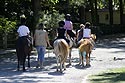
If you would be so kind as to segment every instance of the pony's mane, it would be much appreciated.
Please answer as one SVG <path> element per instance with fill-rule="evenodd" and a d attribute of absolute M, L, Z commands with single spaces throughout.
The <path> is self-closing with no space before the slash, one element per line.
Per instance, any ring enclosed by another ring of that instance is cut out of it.
<path fill-rule="evenodd" d="M 91 34 L 91 38 L 94 40 L 96 40 L 96 35 L 95 34 Z"/>

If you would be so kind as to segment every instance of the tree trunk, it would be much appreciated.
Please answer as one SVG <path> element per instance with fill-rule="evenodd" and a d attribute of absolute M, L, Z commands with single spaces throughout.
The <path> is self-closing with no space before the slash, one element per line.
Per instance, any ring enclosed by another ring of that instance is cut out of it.
<path fill-rule="evenodd" d="M 110 19 L 109 24 L 112 25 L 113 25 L 113 11 L 112 0 L 109 0 L 109 9 Z"/>
<path fill-rule="evenodd" d="M 69 8 L 69 0 L 66 0 L 66 4 L 67 2 L 66 7 L 67 8 L 66 13 L 70 13 Z"/>
<path fill-rule="evenodd" d="M 79 9 L 80 21 L 80 23 L 85 23 L 85 7 L 84 6 L 80 6 Z"/>
<path fill-rule="evenodd" d="M 120 5 L 120 24 L 123 24 L 123 0 L 119 0 L 120 4 L 119 7 Z"/>
<path fill-rule="evenodd" d="M 92 24 L 95 25 L 95 15 L 93 2 L 95 1 L 91 0 L 88 2 L 90 2 L 91 14 Z"/>
<path fill-rule="evenodd" d="M 99 22 L 98 17 L 97 4 L 97 0 L 95 0 L 95 25 L 98 25 Z"/>
<path fill-rule="evenodd" d="M 39 14 L 41 7 L 40 9 L 40 4 L 41 0 L 31 0 L 32 4 L 33 14 L 33 23 L 32 21 L 33 25 L 33 35 L 36 28 L 36 26 L 39 22 L 40 16 L 40 12 Z"/>

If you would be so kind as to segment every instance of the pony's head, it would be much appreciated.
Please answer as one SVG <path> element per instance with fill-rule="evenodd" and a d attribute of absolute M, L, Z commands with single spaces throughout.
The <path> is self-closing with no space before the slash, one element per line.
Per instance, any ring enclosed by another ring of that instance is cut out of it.
<path fill-rule="evenodd" d="M 96 35 L 95 34 L 91 34 L 91 38 L 95 41 L 96 39 Z"/>

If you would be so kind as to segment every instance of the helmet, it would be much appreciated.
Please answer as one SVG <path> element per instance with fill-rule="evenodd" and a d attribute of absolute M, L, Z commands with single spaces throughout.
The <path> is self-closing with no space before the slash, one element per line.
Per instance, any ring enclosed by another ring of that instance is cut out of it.
<path fill-rule="evenodd" d="M 70 20 L 71 15 L 70 14 L 66 14 L 65 17 L 66 20 Z"/>
<path fill-rule="evenodd" d="M 66 14 L 66 17 L 70 17 L 71 15 L 70 14 Z"/>
<path fill-rule="evenodd" d="M 22 19 L 26 19 L 25 15 L 23 14 L 19 17 Z"/>

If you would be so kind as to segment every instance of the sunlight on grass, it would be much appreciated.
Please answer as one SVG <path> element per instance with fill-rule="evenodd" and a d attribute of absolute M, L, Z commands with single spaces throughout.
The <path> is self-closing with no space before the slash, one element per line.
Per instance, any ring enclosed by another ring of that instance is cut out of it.
<path fill-rule="evenodd" d="M 125 68 L 121 68 L 117 69 L 112 69 L 105 71 L 102 72 L 96 75 L 92 75 L 87 78 L 89 79 L 87 79 L 89 83 L 125 83 Z"/>

